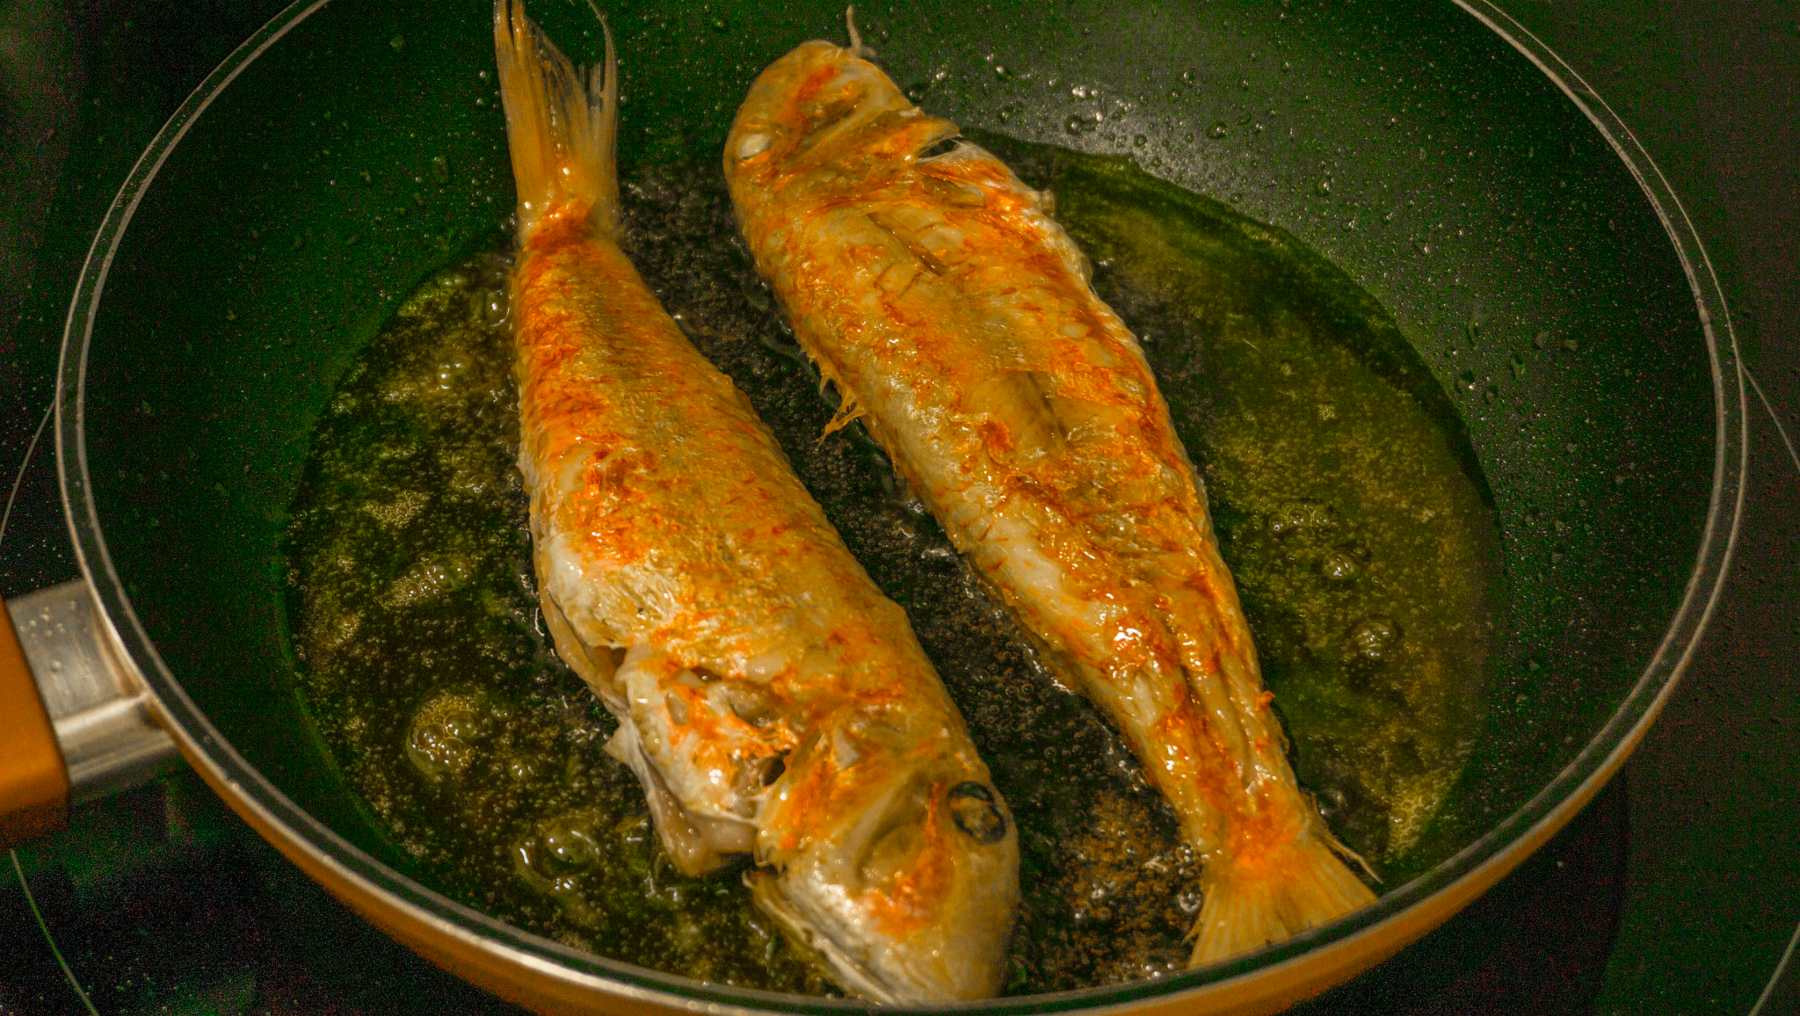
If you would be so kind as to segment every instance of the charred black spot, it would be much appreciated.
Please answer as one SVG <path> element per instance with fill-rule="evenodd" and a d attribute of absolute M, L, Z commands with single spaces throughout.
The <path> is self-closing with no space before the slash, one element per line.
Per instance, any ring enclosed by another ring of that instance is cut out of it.
<path fill-rule="evenodd" d="M 979 843 L 990 844 L 998 842 L 1007 835 L 1007 821 L 1000 809 L 992 791 L 986 785 L 966 780 L 952 788 L 949 794 L 951 814 L 957 827 Z"/>
<path fill-rule="evenodd" d="M 771 760 L 763 772 L 762 781 L 765 787 L 773 785 L 785 773 L 785 755 L 778 755 Z"/>
<path fill-rule="evenodd" d="M 922 161 L 949 154 L 957 149 L 961 143 L 960 135 L 950 135 L 934 142 L 917 153 L 917 159 Z"/>

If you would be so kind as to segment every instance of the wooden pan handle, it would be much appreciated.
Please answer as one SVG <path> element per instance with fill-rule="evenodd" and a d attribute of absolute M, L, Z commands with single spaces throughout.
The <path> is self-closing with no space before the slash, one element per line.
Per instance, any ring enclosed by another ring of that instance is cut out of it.
<path fill-rule="evenodd" d="M 50 718 L 3 601 L 0 601 L 0 849 L 62 828 L 67 814 L 70 792 L 69 775 Z"/>

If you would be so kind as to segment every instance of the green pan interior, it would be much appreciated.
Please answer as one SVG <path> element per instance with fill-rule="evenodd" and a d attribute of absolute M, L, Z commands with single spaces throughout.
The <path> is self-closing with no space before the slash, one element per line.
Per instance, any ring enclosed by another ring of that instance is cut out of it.
<path fill-rule="evenodd" d="M 1626 168 L 1582 115 L 1543 75 L 1476 20 L 1448 4 L 1226 3 L 953 3 L 860 5 L 859 26 L 885 66 L 931 108 L 965 124 L 1082 149 L 1132 154 L 1150 171 L 1287 229 L 1333 260 L 1391 309 L 1464 419 L 1502 526 L 1507 595 L 1483 741 L 1435 837 L 1443 856 L 1479 837 L 1550 782 L 1621 707 L 1667 630 L 1692 572 L 1711 496 L 1716 436 L 1712 366 L 1693 299 L 1667 235 Z M 473 247 L 495 242 L 512 203 L 484 0 L 337 1 L 302 19 L 242 71 L 194 121 L 143 192 L 102 285 L 87 358 L 84 431 L 89 489 L 105 546 L 141 623 L 177 679 L 226 740 L 283 792 L 347 839 L 400 866 L 335 779 L 293 693 L 278 545 L 315 419 L 360 346 L 422 277 Z M 608 10 L 623 59 L 623 161 L 717 152 L 738 99 L 760 67 L 804 38 L 844 34 L 839 3 L 660 5 L 614 2 Z M 584 4 L 538 0 L 533 11 L 579 59 L 598 50 L 598 32 Z"/>

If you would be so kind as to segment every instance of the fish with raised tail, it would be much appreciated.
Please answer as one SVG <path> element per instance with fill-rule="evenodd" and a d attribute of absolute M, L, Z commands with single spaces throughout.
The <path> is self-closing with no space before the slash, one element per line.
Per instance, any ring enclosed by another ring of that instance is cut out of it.
<path fill-rule="evenodd" d="M 1133 334 L 1090 289 L 1088 263 L 1036 193 L 991 154 L 959 137 L 955 124 L 920 111 L 852 40 L 851 48 L 809 41 L 775 62 L 756 79 L 728 135 L 723 163 L 741 230 L 804 348 L 842 397 L 838 426 L 858 417 L 965 556 L 1031 632 L 1051 668 L 1098 705 L 1122 732 L 1205 865 L 1191 963 L 1201 965 L 1277 942 L 1368 905 L 1374 895 L 1349 865 L 1361 862 L 1334 839 L 1311 799 L 1297 786 L 1232 579 L 1220 555 L 1200 483 Z"/>
<path fill-rule="evenodd" d="M 610 32 L 605 66 L 578 72 L 516 5 L 498 0 L 494 20 L 496 52 L 516 187 L 519 249 L 511 285 L 521 423 L 520 468 L 525 480 L 542 610 L 560 655 L 590 684 L 620 724 L 607 749 L 637 773 L 668 856 L 686 874 L 706 873 L 732 854 L 753 854 L 752 898 L 851 991 L 873 1000 L 928 1003 L 989 996 L 998 990 L 1018 896 L 1018 844 L 1010 815 L 902 610 L 878 591 L 809 495 L 744 396 L 692 346 L 621 252 L 615 167 L 616 76 Z"/>

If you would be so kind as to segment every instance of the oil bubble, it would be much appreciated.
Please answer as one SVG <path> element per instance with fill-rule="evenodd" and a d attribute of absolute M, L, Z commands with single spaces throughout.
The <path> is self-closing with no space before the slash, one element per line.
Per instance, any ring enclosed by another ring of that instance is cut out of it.
<path fill-rule="evenodd" d="M 550 818 L 539 825 L 537 840 L 540 847 L 541 866 L 544 870 L 563 875 L 593 867 L 601 858 L 601 849 L 592 832 L 593 816 L 585 811 Z"/>
<path fill-rule="evenodd" d="M 1354 556 L 1342 550 L 1335 550 L 1328 553 L 1321 558 L 1319 569 L 1322 576 L 1327 580 L 1335 584 L 1346 584 L 1353 581 L 1360 574 L 1361 566 Z"/>
<path fill-rule="evenodd" d="M 430 778 L 439 779 L 460 777 L 468 771 L 475 759 L 476 747 L 492 729 L 485 714 L 485 696 L 480 691 L 445 689 L 437 692 L 425 700 L 414 713 L 407 730 L 406 755 L 417 771 Z"/>
<path fill-rule="evenodd" d="M 1353 656 L 1375 664 L 1389 659 L 1397 649 L 1402 639 L 1401 631 L 1397 623 L 1386 617 L 1376 616 L 1361 620 L 1349 631 L 1348 639 Z"/>
<path fill-rule="evenodd" d="M 1065 129 L 1068 133 L 1078 135 L 1092 130 L 1104 121 L 1104 113 L 1099 110 L 1091 110 L 1085 113 L 1070 115 L 1065 122 Z"/>
<path fill-rule="evenodd" d="M 1328 506 L 1312 499 L 1299 499 L 1281 506 L 1270 517 L 1267 523 L 1268 532 L 1277 537 L 1286 537 L 1333 528 L 1336 521 L 1334 511 Z"/>

